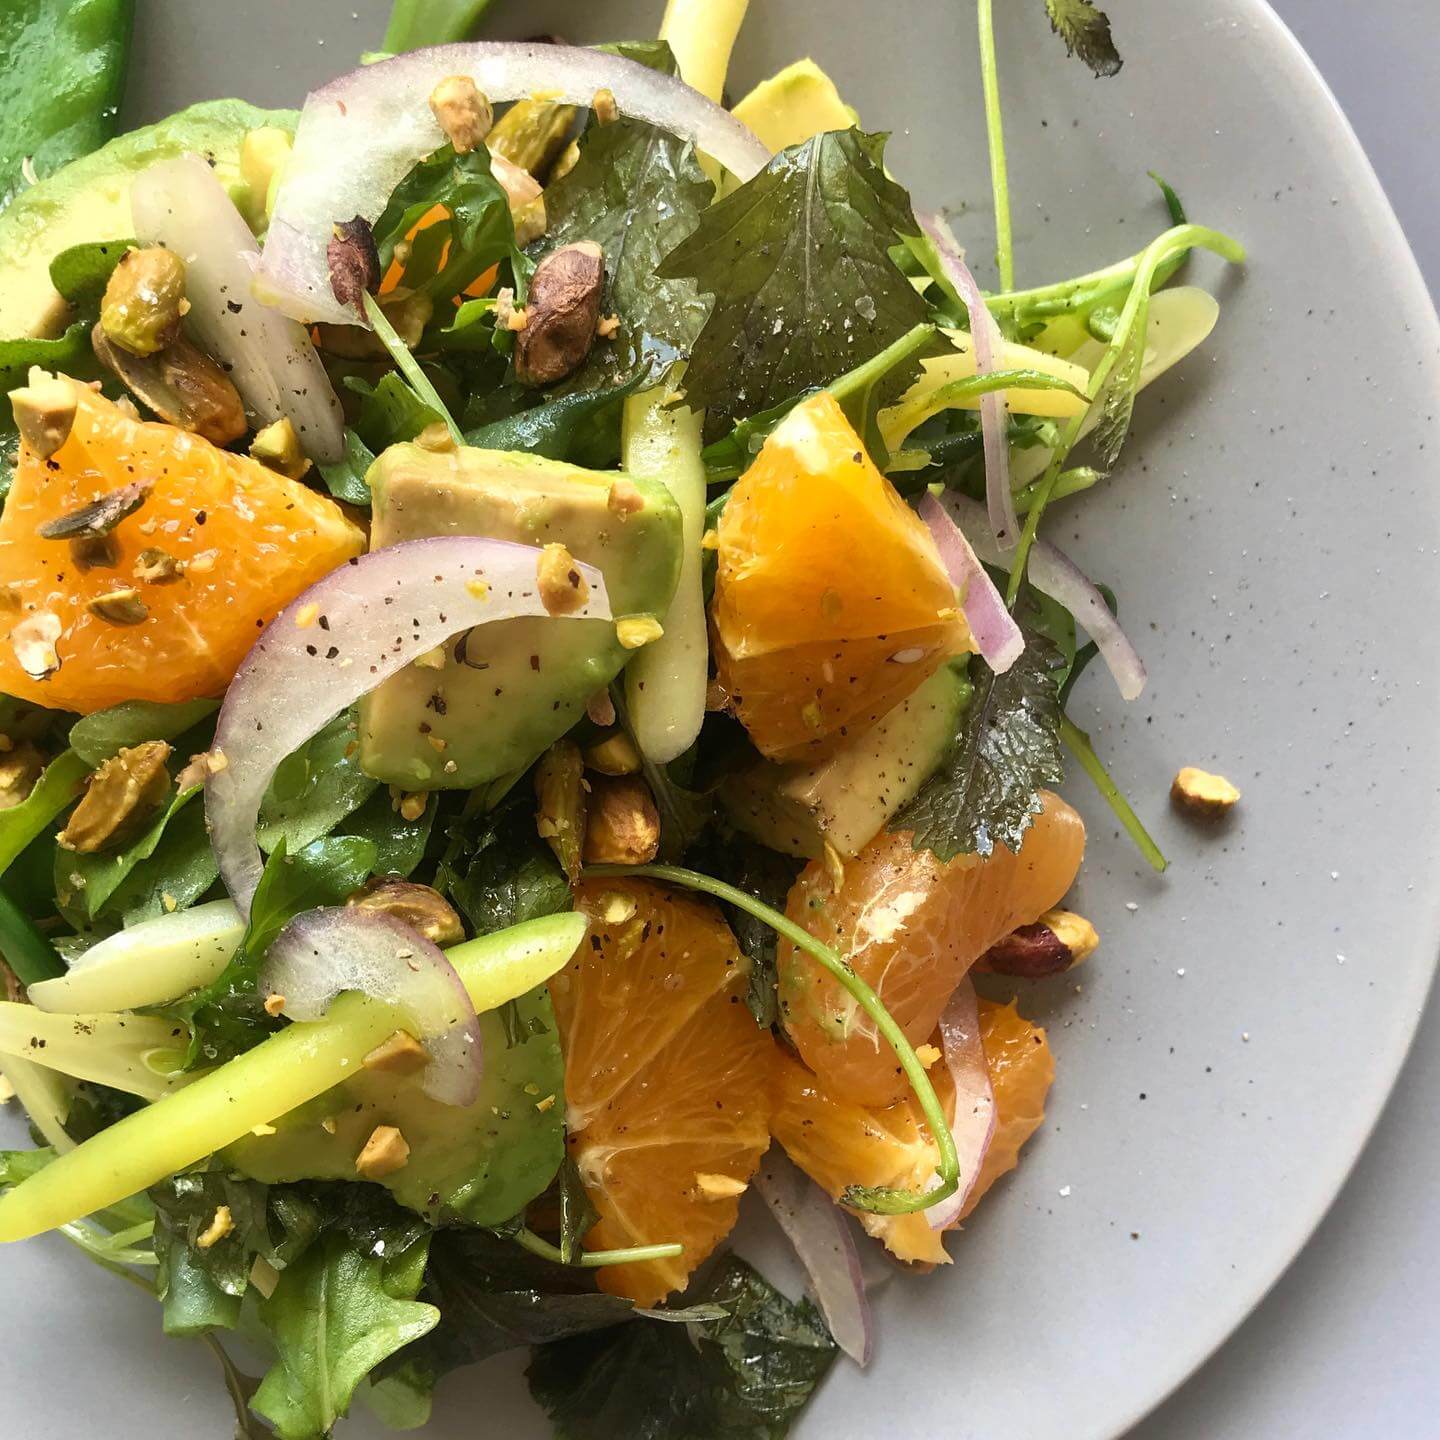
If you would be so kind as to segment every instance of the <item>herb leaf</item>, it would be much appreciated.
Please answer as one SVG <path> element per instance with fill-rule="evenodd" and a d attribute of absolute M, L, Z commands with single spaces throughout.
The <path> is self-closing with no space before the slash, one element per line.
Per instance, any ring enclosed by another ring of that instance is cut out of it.
<path fill-rule="evenodd" d="M 724 434 L 743 416 L 766 410 L 855 369 L 926 319 L 926 304 L 889 256 L 901 236 L 918 233 L 909 196 L 884 173 L 884 136 L 851 131 L 825 133 L 780 153 L 763 172 L 702 214 L 695 232 L 664 260 L 658 272 L 663 278 L 692 278 L 715 299 L 711 315 L 694 346 L 685 381 L 689 404 L 707 410 L 709 438 Z M 902 387 L 914 370 L 900 370 L 891 379 Z"/>
<path fill-rule="evenodd" d="M 262 802 L 257 827 L 257 840 L 263 852 L 273 851 L 282 840 L 292 853 L 330 832 L 368 800 L 379 784 L 359 768 L 355 714 L 348 710 L 339 714 L 299 749 L 280 762 Z"/>
<path fill-rule="evenodd" d="M 706 320 L 707 306 L 692 278 L 663 272 L 661 262 L 693 230 L 711 201 L 715 188 L 699 166 L 692 146 L 642 121 L 624 118 L 605 126 L 592 126 L 582 142 L 578 164 L 547 191 L 548 249 L 589 238 L 605 251 L 608 304 L 620 317 L 622 327 L 612 342 L 595 346 L 578 388 L 591 389 L 644 367 L 664 368 L 690 349 Z"/>
<path fill-rule="evenodd" d="M 97 766 L 118 753 L 120 749 L 137 745 L 149 740 L 173 740 L 218 710 L 218 700 L 201 699 L 170 704 L 142 701 L 128 701 L 83 717 L 72 726 L 69 736 L 70 747 L 90 765 Z"/>
<path fill-rule="evenodd" d="M 527 1373 L 533 1395 L 549 1414 L 558 1440 L 607 1440 L 622 1435 L 629 1440 L 662 1440 L 683 1434 L 689 1440 L 781 1440 L 833 1361 L 837 1349 L 811 1303 L 791 1303 L 739 1257 L 727 1256 L 711 1281 L 695 1299 L 723 1307 L 725 1317 L 686 1325 L 662 1325 L 639 1321 L 537 1348 Z"/>
<path fill-rule="evenodd" d="M 1025 650 L 1007 673 L 997 676 L 980 660 L 973 661 L 974 699 L 963 715 L 954 743 L 937 771 L 891 821 L 890 830 L 913 830 L 915 847 L 928 849 L 944 861 L 964 852 L 988 856 L 998 843 L 1016 851 L 1040 806 L 1039 788 L 1063 780 L 1060 734 L 1061 713 L 1058 694 L 1064 663 L 1058 648 L 1034 632 L 1026 634 Z"/>
<path fill-rule="evenodd" d="M 450 848 L 441 863 L 437 885 L 456 902 L 478 936 L 572 908 L 569 885 L 547 846 L 539 839 L 532 805 L 524 795 L 517 795 L 471 822 L 472 829 L 462 820 L 452 827 Z"/>
<path fill-rule="evenodd" d="M 1096 8 L 1092 0 L 1044 0 L 1053 31 L 1063 40 L 1070 55 L 1078 56 L 1098 78 L 1114 77 L 1124 65 L 1113 40 L 1110 22 L 1106 14 Z"/>

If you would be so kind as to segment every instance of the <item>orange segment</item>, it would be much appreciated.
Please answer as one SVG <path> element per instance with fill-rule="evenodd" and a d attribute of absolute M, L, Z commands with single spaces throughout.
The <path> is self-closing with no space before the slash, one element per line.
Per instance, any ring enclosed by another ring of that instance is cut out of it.
<path fill-rule="evenodd" d="M 823 393 L 801 403 L 777 429 L 730 495 L 718 528 L 718 567 L 712 612 L 718 676 L 758 749 L 772 760 L 793 760 L 867 728 L 919 686 L 946 657 L 970 649 L 969 631 L 956 609 L 954 592 L 926 528 L 870 460 L 836 400 Z"/>
<path fill-rule="evenodd" d="M 787 915 L 848 959 L 856 973 L 874 987 L 913 1045 L 928 1038 L 956 985 L 976 959 L 1000 939 L 1056 905 L 1072 885 L 1083 855 L 1085 834 L 1082 819 L 1060 798 L 1048 793 L 1018 855 L 1000 846 L 987 858 L 967 854 L 943 863 L 927 850 L 914 851 L 909 833 L 882 833 L 846 866 L 838 894 L 828 867 L 818 860 L 807 865 L 789 894 Z M 907 1085 L 893 1052 L 841 985 L 805 954 L 783 939 L 779 948 L 780 999 L 787 1030 L 807 1064 L 835 1093 L 868 1105 L 887 1105 L 906 1093 Z"/>
<path fill-rule="evenodd" d="M 937 1153 L 913 1093 L 886 1107 L 870 1107 L 837 1098 L 799 1062 L 787 1056 L 778 1062 L 772 1129 L 789 1156 L 832 1197 L 838 1198 L 849 1185 L 882 1185 L 924 1190 L 935 1183 Z M 1045 1031 L 1022 1018 L 1013 1006 L 980 1001 L 981 1036 L 996 1101 L 996 1131 L 961 1218 L 966 1218 L 996 1179 L 1017 1165 L 1020 1149 L 1043 1122 L 1045 1101 L 1054 1076 L 1054 1063 Z M 933 1264 L 950 1263 L 941 1238 L 923 1215 L 887 1216 L 860 1214 L 861 1225 L 903 1261 Z M 954 1093 L 947 1069 L 939 1062 L 928 1072 L 947 1115 L 953 1114 Z"/>
<path fill-rule="evenodd" d="M 80 401 L 71 435 L 48 461 L 23 446 L 0 527 L 0 690 L 47 706 L 86 713 L 127 700 L 177 701 L 221 694 L 265 623 L 307 586 L 364 548 L 363 535 L 334 502 L 257 464 L 164 423 L 138 421 L 88 387 L 77 386 Z M 140 508 L 114 527 L 114 559 L 82 570 L 67 539 L 41 539 L 38 528 L 138 479 L 152 486 Z M 41 681 L 23 670 L 12 635 L 15 626 L 42 612 L 59 618 L 59 669 Z M 91 611 L 89 603 L 122 588 L 134 588 L 145 611 L 140 623 L 118 624 Z M 136 564 L 145 550 L 160 550 L 184 567 L 179 579 L 137 579 Z"/>
<path fill-rule="evenodd" d="M 642 881 L 585 882 L 576 889 L 577 905 L 591 918 L 591 939 L 550 986 L 566 1060 L 567 1118 L 572 1155 L 600 1219 L 587 1238 L 588 1249 L 679 1242 L 685 1252 L 674 1260 L 607 1268 L 596 1273 L 602 1288 L 650 1306 L 678 1288 L 735 1224 L 740 1196 L 769 1144 L 769 1116 L 775 1046 L 769 1032 L 758 1028 L 743 1001 L 748 968 L 718 910 L 705 902 Z"/>

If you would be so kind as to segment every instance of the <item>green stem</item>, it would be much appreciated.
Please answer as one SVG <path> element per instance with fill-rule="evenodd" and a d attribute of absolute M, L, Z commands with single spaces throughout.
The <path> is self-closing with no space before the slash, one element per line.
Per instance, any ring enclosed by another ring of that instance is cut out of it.
<path fill-rule="evenodd" d="M 613 1250 L 582 1251 L 574 1261 L 566 1262 L 560 1249 L 523 1227 L 511 1236 L 520 1247 L 535 1255 L 557 1264 L 568 1264 L 576 1268 L 599 1268 L 618 1265 L 641 1263 L 678 1258 L 683 1254 L 683 1246 L 677 1243 L 661 1244 Z"/>
<path fill-rule="evenodd" d="M 1092 488 L 1102 477 L 1096 469 L 1082 466 L 1059 474 L 1049 500 L 1056 500 L 1070 497 Z M 1017 514 L 1027 514 L 1037 501 L 1042 479 L 1025 486 L 1014 494 Z"/>
<path fill-rule="evenodd" d="M 1168 861 L 1107 771 L 1094 750 L 1089 735 L 1074 724 L 1066 715 L 1061 720 L 1062 738 L 1148 862 L 1158 872 L 1163 873 L 1168 868 Z"/>
<path fill-rule="evenodd" d="M 1008 292 L 1014 289 L 1014 250 L 1008 178 L 993 21 L 993 0 L 978 0 L 978 11 L 981 66 L 989 147 L 989 155 L 996 224 L 996 253 L 1001 289 Z"/>
<path fill-rule="evenodd" d="M 464 436 L 430 381 L 410 351 L 387 318 L 377 300 L 367 292 L 364 296 L 365 311 L 378 337 L 394 360 L 399 370 L 419 399 L 441 416 L 455 443 L 461 446 L 465 444 Z"/>
<path fill-rule="evenodd" d="M 894 1051 L 914 1091 L 939 1151 L 937 1169 L 940 1185 L 922 1193 L 879 1187 L 849 1187 L 841 1196 L 842 1203 L 855 1209 L 881 1214 L 908 1214 L 922 1211 L 954 1194 L 959 1184 L 959 1161 L 949 1123 L 924 1067 L 904 1033 L 873 989 L 833 950 L 783 914 L 740 889 L 695 871 L 670 865 L 620 866 L 588 866 L 584 874 L 599 877 L 637 876 L 655 879 L 710 895 L 754 916 L 816 960 L 858 1003 Z"/>
<path fill-rule="evenodd" d="M 20 909 L 7 891 L 0 886 L 0 955 L 23 985 L 28 986 L 65 974 L 65 967 L 55 950 L 29 917 Z"/>

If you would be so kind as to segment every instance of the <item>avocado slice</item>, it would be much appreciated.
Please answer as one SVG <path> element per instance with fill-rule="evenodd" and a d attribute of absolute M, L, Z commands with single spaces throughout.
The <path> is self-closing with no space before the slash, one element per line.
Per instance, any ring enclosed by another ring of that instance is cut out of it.
<path fill-rule="evenodd" d="M 475 787 L 523 769 L 576 722 L 590 697 L 610 683 L 634 653 L 620 646 L 613 622 L 535 617 L 488 624 L 392 677 L 365 698 L 360 707 L 360 763 L 367 774 L 410 791 Z M 474 535 L 536 545 L 563 542 L 575 558 L 597 566 L 605 574 L 613 615 L 664 617 L 679 580 L 683 530 L 678 506 L 663 483 L 611 472 L 602 473 L 531 455 L 466 447 L 444 454 L 403 443 L 384 451 L 366 476 L 373 495 L 372 549 L 429 536 Z M 616 514 L 609 506 L 611 488 L 619 481 L 633 488 L 641 503 L 632 513 Z"/>
<path fill-rule="evenodd" d="M 827 840 L 843 858 L 857 854 L 919 789 L 938 766 L 953 738 L 971 692 L 963 660 L 940 667 L 918 690 L 868 730 L 820 763 L 781 766 L 763 762 L 747 771 L 721 794 L 734 826 L 775 850 L 798 856 L 819 858 Z"/>
<path fill-rule="evenodd" d="M 494 1226 L 516 1215 L 550 1183 L 563 1159 L 563 1061 L 548 992 L 543 986 L 515 1002 L 508 1028 L 499 1010 L 479 1015 L 485 1061 L 481 1095 L 470 1107 L 448 1106 L 425 1096 L 418 1078 L 369 1069 L 276 1122 L 276 1134 L 246 1138 L 224 1151 L 226 1162 L 251 1178 L 273 1184 L 309 1179 L 356 1180 L 355 1159 L 378 1124 L 398 1127 L 411 1150 L 406 1165 L 379 1180 L 402 1203 L 434 1223 L 443 1220 Z"/>
<path fill-rule="evenodd" d="M 849 129 L 859 123 L 857 113 L 843 103 L 834 83 L 812 59 L 802 59 L 757 86 L 734 107 L 733 113 L 774 153 L 828 131 Z"/>
<path fill-rule="evenodd" d="M 296 111 L 264 111 L 236 99 L 200 103 L 157 123 L 120 136 L 16 196 L 0 217 L 0 337 L 53 336 L 65 327 L 68 308 L 49 282 L 49 264 L 57 254 L 77 244 L 129 238 L 134 234 L 128 193 L 133 175 L 154 163 L 190 152 L 204 156 L 232 193 L 240 187 L 239 154 L 245 132 L 260 125 L 294 130 Z"/>

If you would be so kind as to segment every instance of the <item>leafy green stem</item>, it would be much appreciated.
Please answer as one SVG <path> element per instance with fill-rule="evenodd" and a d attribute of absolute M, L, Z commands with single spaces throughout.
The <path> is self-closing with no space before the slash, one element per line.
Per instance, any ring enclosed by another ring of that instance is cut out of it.
<path fill-rule="evenodd" d="M 979 41 L 996 227 L 996 255 L 1002 291 L 1014 290 L 1014 251 L 1007 163 L 1004 140 L 993 17 L 993 0 L 978 0 Z"/>
<path fill-rule="evenodd" d="M 817 961 L 853 997 L 892 1048 L 913 1089 L 939 1151 L 938 1164 L 939 1186 L 922 1193 L 879 1187 L 848 1187 L 840 1201 L 851 1208 L 879 1214 L 904 1214 L 920 1212 L 955 1193 L 959 1183 L 959 1160 L 950 1127 L 929 1077 L 905 1034 L 873 989 L 836 952 L 780 912 L 734 886 L 695 871 L 671 865 L 619 866 L 588 866 L 585 874 L 598 877 L 631 875 L 655 879 L 710 895 L 759 919 Z"/>
<path fill-rule="evenodd" d="M 419 399 L 441 416 L 456 445 L 465 445 L 464 436 L 430 381 L 386 316 L 376 299 L 367 292 L 364 296 L 365 310 L 377 336 L 395 361 L 397 367 Z"/>
<path fill-rule="evenodd" d="M 0 886 L 0 955 L 23 984 L 27 986 L 65 974 L 65 967 L 56 952 L 28 915 L 23 912 L 5 889 Z"/>
<path fill-rule="evenodd" d="M 575 1259 L 567 1261 L 561 1249 L 526 1228 L 520 1228 L 511 1235 L 516 1244 L 530 1253 L 556 1264 L 566 1264 L 579 1268 L 600 1268 L 619 1265 L 641 1263 L 678 1258 L 683 1252 L 683 1246 L 677 1243 L 660 1244 L 612 1250 L 581 1251 Z"/>
<path fill-rule="evenodd" d="M 1061 737 L 1153 869 L 1162 873 L 1168 868 L 1168 861 L 1105 768 L 1094 749 L 1089 735 L 1065 716 L 1061 720 Z"/>

